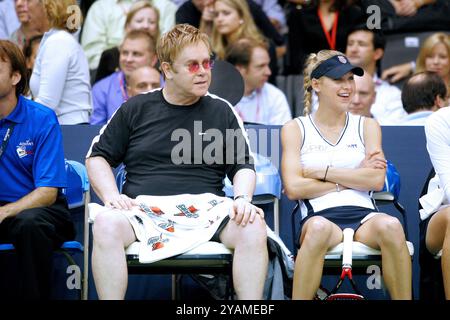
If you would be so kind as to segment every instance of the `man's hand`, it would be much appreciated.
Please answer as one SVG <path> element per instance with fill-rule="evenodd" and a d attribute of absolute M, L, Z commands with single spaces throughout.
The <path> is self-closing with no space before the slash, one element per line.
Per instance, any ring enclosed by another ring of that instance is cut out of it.
<path fill-rule="evenodd" d="M 0 207 L 0 224 L 13 213 L 10 206 L 9 205 L 5 205 Z"/>
<path fill-rule="evenodd" d="M 230 219 L 235 221 L 237 225 L 242 225 L 240 226 L 245 227 L 248 222 L 253 223 L 256 217 L 256 214 L 259 214 L 264 220 L 264 212 L 262 209 L 255 206 L 245 199 L 239 198 L 234 201 L 233 207 L 229 214 Z"/>
<path fill-rule="evenodd" d="M 128 196 L 124 194 L 120 194 L 120 195 L 106 199 L 105 199 L 104 203 L 106 207 L 118 209 L 123 210 L 131 210 L 133 206 L 138 206 L 137 202 L 133 199 L 129 198 Z"/>
<path fill-rule="evenodd" d="M 381 151 L 377 150 L 367 153 L 363 161 L 362 160 L 358 168 L 364 168 L 381 169 L 385 169 L 387 166 L 387 162 L 383 156 L 382 155 Z"/>

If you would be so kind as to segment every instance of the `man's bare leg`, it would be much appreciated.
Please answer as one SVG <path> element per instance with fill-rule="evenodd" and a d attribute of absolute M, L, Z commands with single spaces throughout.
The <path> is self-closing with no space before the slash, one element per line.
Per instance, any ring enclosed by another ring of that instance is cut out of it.
<path fill-rule="evenodd" d="M 125 254 L 125 248 L 136 240 L 132 226 L 125 216 L 116 211 L 110 211 L 98 215 L 93 226 L 93 236 L 92 269 L 96 288 L 100 299 L 109 300 L 113 300 L 124 299 L 126 293 L 128 280 L 128 273 Z"/>

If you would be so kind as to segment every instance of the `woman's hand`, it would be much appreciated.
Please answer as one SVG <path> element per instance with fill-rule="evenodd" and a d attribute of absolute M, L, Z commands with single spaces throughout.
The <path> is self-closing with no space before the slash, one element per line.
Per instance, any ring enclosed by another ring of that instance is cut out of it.
<path fill-rule="evenodd" d="M 364 168 L 381 169 L 385 169 L 387 166 L 387 162 L 385 158 L 382 155 L 381 151 L 377 150 L 374 151 L 369 153 L 368 153 L 360 164 L 358 168 Z"/>

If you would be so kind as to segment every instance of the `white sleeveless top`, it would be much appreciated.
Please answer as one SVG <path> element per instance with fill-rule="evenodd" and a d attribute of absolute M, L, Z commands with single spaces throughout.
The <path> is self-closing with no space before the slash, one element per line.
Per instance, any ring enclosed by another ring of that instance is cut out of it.
<path fill-rule="evenodd" d="M 313 121 L 312 116 L 300 117 L 295 119 L 300 128 L 303 137 L 301 149 L 301 165 L 307 167 L 324 167 L 328 166 L 343 168 L 357 168 L 365 156 L 364 133 L 364 117 L 354 115 L 347 113 L 345 125 L 336 144 L 332 144 L 323 137 Z M 374 209 L 374 207 L 370 193 L 351 189 L 346 189 L 339 192 L 332 192 L 316 198 L 301 201 L 301 205 L 302 219 L 308 215 L 317 212 L 330 208 L 344 206 L 356 206 Z"/>

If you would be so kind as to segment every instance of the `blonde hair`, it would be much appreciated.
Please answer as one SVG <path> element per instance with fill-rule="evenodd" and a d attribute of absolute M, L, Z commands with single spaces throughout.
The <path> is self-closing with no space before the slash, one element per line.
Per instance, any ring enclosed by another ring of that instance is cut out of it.
<path fill-rule="evenodd" d="M 218 58 L 223 59 L 225 58 L 227 48 L 229 44 L 234 42 L 241 38 L 251 38 L 255 39 L 259 41 L 263 41 L 264 37 L 257 28 L 255 24 L 248 5 L 246 1 L 240 0 L 217 0 L 216 2 L 220 1 L 221 2 L 237 11 L 240 18 L 242 22 L 237 30 L 232 34 L 229 43 L 225 35 L 220 34 L 217 30 L 213 24 L 211 40 L 214 51 L 218 57 Z"/>
<path fill-rule="evenodd" d="M 71 33 L 75 33 L 81 27 L 82 19 L 82 14 L 76 0 L 42 0 L 42 4 L 43 4 L 50 27 L 53 28 L 65 30 Z"/>
<path fill-rule="evenodd" d="M 155 39 L 158 39 L 160 35 L 159 23 L 160 17 L 160 13 L 159 11 L 150 1 L 146 0 L 140 0 L 142 1 L 138 1 L 132 5 L 126 17 L 125 25 L 125 29 L 131 22 L 131 21 L 136 14 L 138 12 L 142 10 L 147 8 L 151 9 L 155 12 L 157 20 L 157 30 L 155 35 L 154 36 Z"/>
<path fill-rule="evenodd" d="M 313 53 L 309 55 L 305 63 L 304 74 L 304 115 L 307 115 L 311 113 L 312 105 L 312 83 L 311 74 L 321 63 L 330 58 L 339 55 L 345 55 L 339 51 L 329 50 L 322 50 L 317 53 Z"/>
<path fill-rule="evenodd" d="M 416 62 L 416 73 L 422 72 L 426 71 L 425 62 L 426 58 L 430 56 L 433 49 L 437 44 L 442 43 L 446 48 L 450 59 L 450 37 L 448 34 L 441 32 L 437 32 L 428 37 L 423 44 L 419 52 Z"/>
<path fill-rule="evenodd" d="M 198 29 L 188 24 L 179 24 L 174 26 L 171 30 L 161 36 L 158 40 L 156 49 L 158 58 L 161 63 L 165 62 L 172 64 L 175 60 L 181 51 L 187 46 L 192 44 L 196 44 L 200 42 L 204 43 L 208 49 L 210 56 L 211 54 L 211 45 L 209 41 L 209 37 Z"/>

